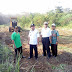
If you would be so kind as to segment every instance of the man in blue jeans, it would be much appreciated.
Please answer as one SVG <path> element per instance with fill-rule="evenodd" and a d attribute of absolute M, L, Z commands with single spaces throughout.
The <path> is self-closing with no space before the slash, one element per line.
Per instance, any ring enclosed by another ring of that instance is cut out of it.
<path fill-rule="evenodd" d="M 28 39 L 28 43 L 30 46 L 30 57 L 28 59 L 34 58 L 33 57 L 33 49 L 34 47 L 35 55 L 35 59 L 39 58 L 38 57 L 37 45 L 39 44 L 39 33 L 37 29 L 35 29 L 35 25 L 33 24 L 31 24 L 31 30 L 29 32 Z"/>
<path fill-rule="evenodd" d="M 43 56 L 46 56 L 46 52 L 47 50 L 47 54 L 48 56 L 46 57 L 50 58 L 51 56 L 50 50 L 49 46 L 51 42 L 51 31 L 49 27 L 48 29 L 48 22 L 44 22 L 44 28 L 42 28 L 41 32 L 41 36 L 43 47 Z M 49 41 L 50 41 L 50 42 L 49 43 Z"/>

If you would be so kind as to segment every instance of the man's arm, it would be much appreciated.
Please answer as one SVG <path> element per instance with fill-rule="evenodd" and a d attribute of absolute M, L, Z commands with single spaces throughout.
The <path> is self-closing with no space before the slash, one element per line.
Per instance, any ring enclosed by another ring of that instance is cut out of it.
<path fill-rule="evenodd" d="M 52 43 L 51 36 L 49 37 L 50 43 Z"/>
<path fill-rule="evenodd" d="M 52 42 L 52 38 L 51 29 L 50 32 L 50 37 L 49 38 L 51 44 Z"/>
<path fill-rule="evenodd" d="M 56 43 L 58 46 L 59 36 L 57 36 L 57 41 Z"/>
<path fill-rule="evenodd" d="M 16 47 L 14 41 L 15 37 L 15 33 L 12 33 L 11 38 L 12 42 L 14 46 L 14 49 L 16 49 Z"/>
<path fill-rule="evenodd" d="M 58 45 L 59 37 L 59 32 L 57 30 L 57 40 L 56 44 Z"/>
<path fill-rule="evenodd" d="M 37 32 L 37 45 L 39 45 L 39 39 L 40 35 L 38 31 Z"/>
<path fill-rule="evenodd" d="M 16 48 L 14 41 L 13 39 L 12 42 L 14 46 L 15 50 Z"/>

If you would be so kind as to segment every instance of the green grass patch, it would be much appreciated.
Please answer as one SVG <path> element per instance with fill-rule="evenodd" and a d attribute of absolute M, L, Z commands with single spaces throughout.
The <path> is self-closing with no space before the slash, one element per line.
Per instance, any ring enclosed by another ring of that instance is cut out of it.
<path fill-rule="evenodd" d="M 20 59 L 20 55 L 16 62 L 16 64 L 14 64 L 14 56 L 12 51 L 6 46 L 4 46 L 0 44 L 0 72 L 19 72 L 20 71 L 20 67 L 19 62 L 21 58 Z"/>

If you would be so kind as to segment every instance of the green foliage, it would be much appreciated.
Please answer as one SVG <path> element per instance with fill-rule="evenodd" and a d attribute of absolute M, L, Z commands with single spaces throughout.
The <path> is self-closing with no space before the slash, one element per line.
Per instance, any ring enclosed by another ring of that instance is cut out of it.
<path fill-rule="evenodd" d="M 54 10 L 52 10 L 48 12 L 45 14 L 35 13 L 31 13 L 27 16 L 23 16 L 20 18 L 18 18 L 18 22 L 20 23 L 21 27 L 30 27 L 30 24 L 34 23 L 37 27 L 42 26 L 43 26 L 43 22 L 45 21 L 49 22 L 50 27 L 52 23 L 54 23 L 58 26 L 68 26 L 70 22 L 71 25 L 72 23 L 72 11 L 66 11 L 66 13 L 62 7 L 56 7 L 56 9 Z"/>
<path fill-rule="evenodd" d="M 16 64 L 14 64 L 13 59 L 14 61 L 14 57 L 12 51 L 6 46 L 4 46 L 0 45 L 0 72 L 19 72 L 20 68 L 19 70 L 20 66 L 19 67 L 20 56 L 16 62 Z"/>

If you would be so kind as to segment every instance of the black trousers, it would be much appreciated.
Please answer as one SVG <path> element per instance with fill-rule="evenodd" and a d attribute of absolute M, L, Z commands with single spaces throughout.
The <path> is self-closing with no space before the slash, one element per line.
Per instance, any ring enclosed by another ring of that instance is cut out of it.
<path fill-rule="evenodd" d="M 57 56 L 57 45 L 55 44 L 51 44 L 52 55 L 55 56 Z"/>
<path fill-rule="evenodd" d="M 34 57 L 33 56 L 33 49 L 34 47 L 35 54 L 35 58 L 39 58 L 38 57 L 37 45 L 30 45 L 30 58 Z"/>
<path fill-rule="evenodd" d="M 49 46 L 49 44 L 50 46 L 49 37 L 45 37 L 43 38 L 42 38 L 43 50 L 43 55 L 46 56 L 46 50 L 47 52 L 48 57 L 52 56 L 51 55 Z"/>
<path fill-rule="evenodd" d="M 18 55 L 18 51 L 22 57 L 22 46 L 20 47 L 15 49 L 15 57 L 19 56 Z"/>

